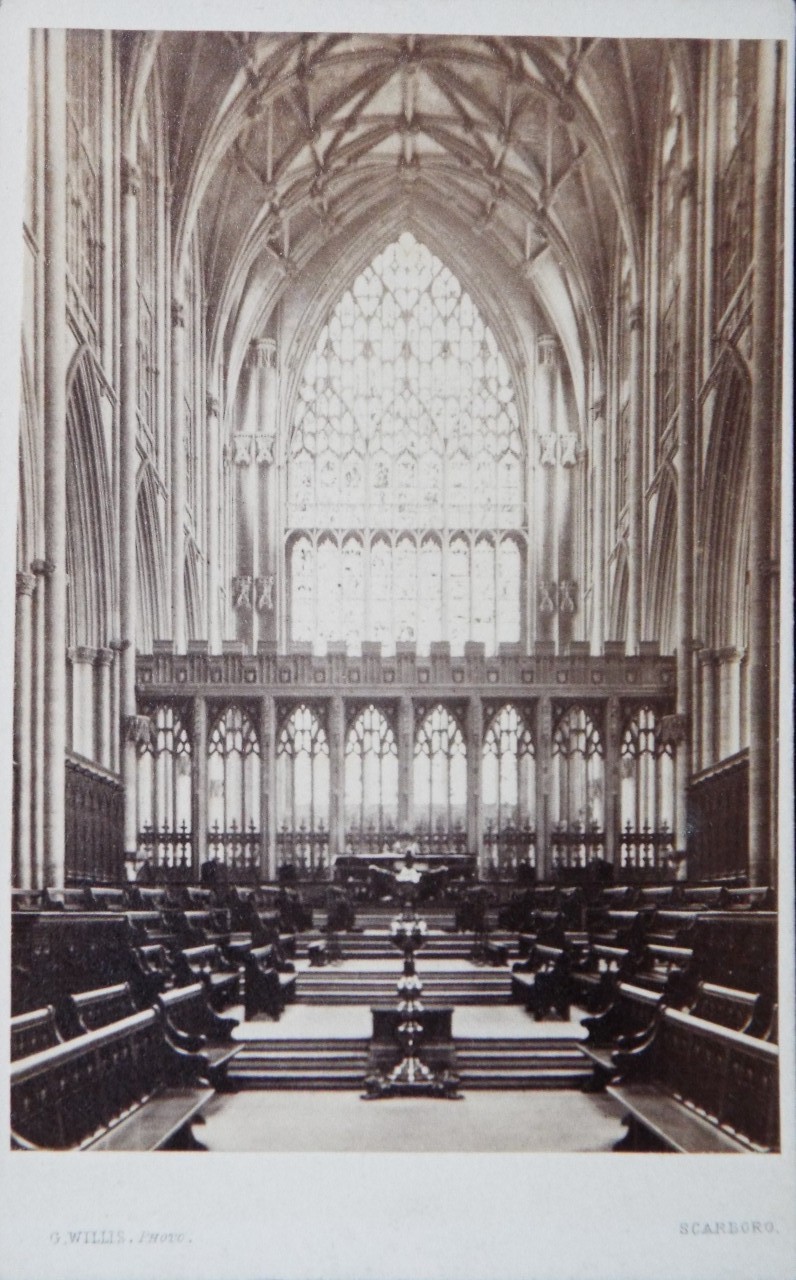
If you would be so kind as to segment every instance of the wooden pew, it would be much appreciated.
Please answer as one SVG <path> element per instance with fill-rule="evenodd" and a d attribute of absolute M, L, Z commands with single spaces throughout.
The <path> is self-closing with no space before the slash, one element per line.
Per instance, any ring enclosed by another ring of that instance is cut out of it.
<path fill-rule="evenodd" d="M 162 944 L 149 944 L 132 948 L 131 956 L 133 965 L 130 980 L 141 1006 L 153 1003 L 157 996 L 166 989 L 174 984 L 175 978 L 173 962 Z"/>
<path fill-rule="evenodd" d="M 770 887 L 762 887 L 732 888 L 725 886 L 721 889 L 719 907 L 723 910 L 756 911 L 776 911 L 776 891 Z"/>
<path fill-rule="evenodd" d="M 133 968 L 130 927 L 126 918 L 113 913 L 54 911 L 50 912 L 16 912 L 12 918 L 12 1013 L 18 1013 L 40 1008 L 51 1003 L 57 1006 L 67 995 L 96 986 L 128 981 Z"/>
<path fill-rule="evenodd" d="M 44 909 L 41 892 L 37 891 L 18 889 L 11 889 L 11 908 L 12 912 L 21 911 L 40 911 Z"/>
<path fill-rule="evenodd" d="M 625 1110 L 628 1133 L 614 1150 L 664 1150 L 699 1153 L 778 1150 L 779 1145 L 778 1050 L 775 1045 L 711 1023 L 675 1009 L 664 1009 L 653 1034 L 642 1046 L 613 1055 L 620 1077 L 607 1091 Z"/>
<path fill-rule="evenodd" d="M 530 961 L 537 966 L 533 972 L 514 967 L 512 974 L 512 995 L 523 1000 L 526 1010 L 533 1013 L 536 1020 L 540 1020 L 550 1015 L 553 1010 L 567 1021 L 570 1010 L 570 975 L 572 964 L 571 954 L 564 948 L 538 942 Z"/>
<path fill-rule="evenodd" d="M 692 945 L 700 979 L 774 997 L 777 983 L 777 916 L 774 912 L 715 911 L 699 915 Z"/>
<path fill-rule="evenodd" d="M 164 886 L 145 886 L 132 883 L 128 888 L 129 899 L 132 909 L 139 911 L 155 912 L 159 913 L 168 908 L 170 904 L 168 889 Z"/>
<path fill-rule="evenodd" d="M 693 950 L 689 948 L 651 944 L 644 947 L 639 963 L 633 971 L 633 981 L 636 985 L 645 987 L 667 997 L 667 1003 L 678 1004 L 687 1003 L 698 980 L 699 972 L 695 964 Z"/>
<path fill-rule="evenodd" d="M 231 1043 L 232 1033 L 239 1020 L 229 1017 L 222 1017 L 209 1005 L 203 984 L 195 983 L 189 986 L 174 989 L 157 998 L 157 1005 L 164 1017 L 167 1037 L 180 1048 L 198 1055 L 202 1063 L 201 1073 L 216 1090 L 228 1088 L 227 1068 L 244 1046 Z"/>
<path fill-rule="evenodd" d="M 126 911 L 131 904 L 127 890 L 121 887 L 87 886 L 86 891 L 86 903 L 88 908 L 92 910 L 104 910 L 120 912 Z"/>
<path fill-rule="evenodd" d="M 247 1019 L 263 1011 L 276 1019 L 280 1016 L 286 1003 L 295 998 L 296 976 L 294 966 L 290 963 L 280 962 L 272 945 L 252 949 L 245 959 L 244 978 L 244 991 L 245 1011 Z"/>
<path fill-rule="evenodd" d="M 200 980 L 205 986 L 211 1006 L 218 1012 L 239 1000 L 240 984 L 240 974 L 237 966 L 226 960 L 217 946 L 212 944 L 178 950 L 175 954 L 175 973 L 180 985 L 191 985 Z"/>
<path fill-rule="evenodd" d="M 688 1003 L 686 1011 L 699 1018 L 749 1035 L 764 1036 L 770 1025 L 772 1008 L 770 1001 L 756 993 L 742 991 L 701 980 L 697 986 L 692 1000 Z"/>
<path fill-rule="evenodd" d="M 87 887 L 71 888 L 46 887 L 42 894 L 42 901 L 44 909 L 50 911 L 73 911 L 82 912 L 91 909 Z"/>
<path fill-rule="evenodd" d="M 636 1047 L 645 1041 L 652 1032 L 664 1007 L 663 999 L 655 993 L 628 982 L 619 982 L 616 987 L 612 1002 L 602 1013 L 581 1019 L 581 1023 L 588 1031 L 587 1041 L 579 1045 L 580 1050 L 591 1063 L 593 1070 L 589 1091 L 600 1093 L 617 1072 L 613 1056 L 616 1049 Z"/>
<path fill-rule="evenodd" d="M 199 1059 L 168 1044 L 159 1015 L 153 1010 L 147 1010 L 10 1064 L 12 1145 L 20 1150 L 59 1149 L 142 1151 L 166 1148 L 201 1149 L 191 1135 L 191 1125 L 214 1094 L 214 1089 L 198 1086 Z"/>
<path fill-rule="evenodd" d="M 699 917 L 698 912 L 685 910 L 668 909 L 657 911 L 646 932 L 645 941 L 666 946 L 690 946 L 692 941 Z"/>
<path fill-rule="evenodd" d="M 681 892 L 681 897 L 684 907 L 699 910 L 718 908 L 721 904 L 723 891 L 723 886 L 695 886 L 683 885 Z"/>
<path fill-rule="evenodd" d="M 156 944 L 171 948 L 176 944 L 176 935 L 173 930 L 167 927 L 164 918 L 164 914 L 160 911 L 148 910 L 127 910 L 125 917 L 129 924 L 134 944 L 142 946 Z"/>
<path fill-rule="evenodd" d="M 126 1018 L 138 1012 L 130 984 L 124 983 L 88 991 L 73 995 L 67 999 L 65 1012 L 62 1022 L 68 1038 L 85 1034 Z"/>
<path fill-rule="evenodd" d="M 11 1019 L 11 1031 L 10 1052 L 11 1060 L 17 1060 L 58 1044 L 62 1040 L 57 1027 L 54 1006 L 50 1005 L 44 1008 L 17 1015 Z"/>
<path fill-rule="evenodd" d="M 570 976 L 571 994 L 572 1001 L 592 1013 L 603 1010 L 612 1002 L 617 984 L 631 979 L 639 960 L 638 952 L 598 943 L 588 949 L 583 963 L 573 968 Z"/>

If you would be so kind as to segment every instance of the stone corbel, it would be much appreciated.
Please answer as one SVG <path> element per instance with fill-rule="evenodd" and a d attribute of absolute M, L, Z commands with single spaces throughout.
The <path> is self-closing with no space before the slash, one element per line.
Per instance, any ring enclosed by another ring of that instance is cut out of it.
<path fill-rule="evenodd" d="M 124 741 L 133 744 L 137 747 L 148 747 L 153 739 L 153 728 L 151 720 L 147 716 L 135 714 L 124 717 L 122 723 Z"/>
<path fill-rule="evenodd" d="M 686 742 L 688 735 L 688 717 L 680 712 L 660 717 L 660 739 L 663 744 L 677 747 Z"/>
<path fill-rule="evenodd" d="M 252 610 L 252 591 L 253 581 L 250 575 L 235 576 L 232 580 L 232 608 Z"/>
<path fill-rule="evenodd" d="M 237 434 L 232 437 L 233 464 L 241 467 L 250 465 L 252 461 L 252 437 L 249 435 Z"/>
<path fill-rule="evenodd" d="M 274 457 L 275 438 L 273 434 L 257 433 L 254 438 L 255 463 L 268 466 L 273 465 Z"/>
<path fill-rule="evenodd" d="M 559 438 L 559 458 L 560 464 L 564 467 L 571 467 L 575 466 L 578 460 L 578 438 L 577 433 L 571 432 L 567 432 L 562 434 Z"/>
<path fill-rule="evenodd" d="M 557 461 L 558 441 L 557 433 L 551 432 L 539 434 L 540 458 L 540 463 L 544 466 L 555 466 Z"/>
<path fill-rule="evenodd" d="M 255 605 L 258 612 L 272 612 L 274 607 L 273 598 L 273 592 L 275 584 L 275 574 L 268 574 L 255 579 Z"/>

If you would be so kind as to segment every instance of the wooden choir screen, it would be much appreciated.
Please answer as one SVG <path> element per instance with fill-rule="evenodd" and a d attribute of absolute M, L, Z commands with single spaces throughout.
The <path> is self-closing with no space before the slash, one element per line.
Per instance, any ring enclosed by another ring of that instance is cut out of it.
<path fill-rule="evenodd" d="M 65 865 L 67 882 L 116 883 L 124 878 L 123 822 L 123 786 L 117 777 L 91 762 L 70 757 L 66 762 L 66 795 Z"/>
<path fill-rule="evenodd" d="M 747 873 L 749 854 L 748 828 L 749 820 L 749 764 L 748 751 L 742 751 L 695 776 L 691 781 L 688 791 L 688 869 L 690 879 L 708 880 Z"/>

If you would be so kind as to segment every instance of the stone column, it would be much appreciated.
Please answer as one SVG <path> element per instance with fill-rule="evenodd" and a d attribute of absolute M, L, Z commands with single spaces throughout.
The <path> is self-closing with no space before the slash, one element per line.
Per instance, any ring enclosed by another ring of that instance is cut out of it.
<path fill-rule="evenodd" d="M 280 542 L 278 523 L 278 468 L 275 454 L 277 418 L 276 342 L 268 337 L 253 344 L 257 378 L 257 415 L 254 446 L 255 453 L 257 493 L 256 566 L 255 577 L 255 617 L 258 638 L 273 640 L 277 638 L 277 600 L 275 586 L 277 579 L 277 561 Z"/>
<path fill-rule="evenodd" d="M 85 646 L 79 646 L 72 649 L 69 654 L 72 671 L 72 745 L 74 751 L 88 759 L 94 759 L 94 667 L 96 656 L 96 650 Z"/>
<path fill-rule="evenodd" d="M 120 676 L 122 665 L 122 656 L 127 643 L 121 640 L 111 640 L 110 649 L 114 657 L 113 671 L 110 683 L 110 701 L 112 768 L 117 773 L 121 771 L 121 759 L 123 747 L 121 733 L 121 687 Z"/>
<path fill-rule="evenodd" d="M 344 705 L 342 695 L 336 694 L 331 697 L 329 710 L 330 786 L 329 821 L 329 854 L 330 862 L 345 849 L 344 772 L 345 731 L 344 716 Z"/>
<path fill-rule="evenodd" d="M 22 572 L 16 578 L 15 693 L 14 722 L 14 760 L 16 767 L 16 786 L 13 800 L 15 809 L 15 834 L 13 882 L 15 886 L 28 889 L 33 887 L 34 873 L 32 861 L 33 777 L 33 680 L 34 660 L 32 640 L 33 632 L 33 595 L 36 584 L 35 574 Z"/>
<path fill-rule="evenodd" d="M 538 355 L 535 394 L 537 436 L 539 455 L 538 484 L 536 499 L 536 526 L 540 531 L 536 538 L 537 557 L 536 638 L 551 639 L 555 636 L 556 585 L 558 574 L 556 559 L 556 534 L 555 482 L 558 454 L 558 444 L 556 426 L 557 340 L 551 335 L 542 335 L 538 340 Z"/>
<path fill-rule="evenodd" d="M 219 472 L 221 455 L 220 440 L 219 402 L 215 395 L 209 393 L 206 398 L 207 438 L 207 544 L 208 551 L 207 590 L 208 611 L 207 632 L 211 652 L 217 653 L 221 650 L 220 588 L 220 479 Z"/>
<path fill-rule="evenodd" d="M 53 568 L 46 560 L 35 560 L 30 567 L 37 580 L 34 597 L 33 622 L 35 659 L 33 689 L 33 865 L 34 875 L 32 887 L 38 889 L 45 887 L 45 795 L 47 783 L 47 771 L 45 741 L 47 731 L 44 675 L 47 662 L 45 607 L 47 580 Z"/>
<path fill-rule="evenodd" d="M 192 873 L 194 880 L 198 882 L 201 866 L 207 857 L 207 828 L 208 824 L 207 795 L 208 784 L 207 771 L 207 708 L 205 699 L 201 694 L 193 698 L 193 750 L 192 773 L 192 826 L 193 830 L 192 851 Z"/>
<path fill-rule="evenodd" d="M 121 770 L 125 795 L 124 850 L 126 857 L 134 857 L 137 846 L 136 745 L 137 739 L 135 679 L 137 588 L 136 541 L 137 431 L 138 374 L 137 365 L 138 315 L 137 292 L 137 202 L 140 186 L 140 174 L 134 163 L 122 158 L 121 195 L 120 358 L 120 575 L 120 627 L 123 646 L 120 652 L 119 694 L 120 712 L 123 728 L 121 744 Z"/>
<path fill-rule="evenodd" d="M 43 296 L 45 303 L 43 357 L 44 505 L 45 556 L 52 567 L 45 589 L 44 748 L 44 874 L 47 885 L 63 886 L 65 873 L 66 639 L 66 204 L 66 84 L 65 31 L 55 29 L 45 30 L 44 155 L 47 179 L 44 188 Z"/>
<path fill-rule="evenodd" d="M 638 302 L 631 309 L 628 321 L 629 325 L 630 400 L 629 411 L 628 470 L 628 625 L 626 641 L 628 654 L 637 654 L 641 636 L 643 591 L 644 587 L 642 498 L 643 492 L 643 476 L 642 472 L 644 421 L 643 416 L 643 393 L 644 317 L 642 304 Z"/>
<path fill-rule="evenodd" d="M 400 698 L 398 733 L 398 814 L 397 824 L 399 831 L 411 832 L 413 827 L 414 729 L 414 709 L 411 695 L 405 694 Z"/>
<path fill-rule="evenodd" d="M 552 706 L 550 697 L 542 694 L 537 703 L 536 744 L 536 866 L 537 880 L 544 880 L 549 873 L 550 847 L 550 802 L 552 779 L 551 769 L 552 753 Z"/>
<path fill-rule="evenodd" d="M 593 515 L 591 581 L 592 611 L 591 628 L 591 651 L 595 654 L 601 653 L 605 636 L 605 585 L 607 574 L 605 551 L 605 507 L 606 497 L 605 474 L 605 397 L 599 397 L 593 404 L 592 457 Z"/>
<path fill-rule="evenodd" d="M 613 696 L 608 698 L 605 710 L 604 800 L 604 818 L 605 858 L 612 863 L 619 863 L 619 841 L 621 837 L 620 793 L 621 739 L 621 719 L 619 699 Z"/>
<path fill-rule="evenodd" d="M 172 365 L 171 388 L 171 605 L 172 636 L 176 653 L 185 652 L 186 630 L 184 573 L 184 535 L 186 492 L 185 389 L 185 308 L 176 287 L 171 309 L 171 361 Z"/>
<path fill-rule="evenodd" d="M 481 695 L 471 694 L 468 702 L 466 743 L 467 751 L 467 843 L 468 853 L 476 855 L 478 870 L 482 871 L 483 855 L 483 811 L 481 790 L 482 774 L 482 766 L 483 712 Z"/>
<path fill-rule="evenodd" d="M 772 578 L 776 570 L 772 523 L 773 425 L 778 418 L 776 301 L 781 291 L 777 265 L 778 212 L 777 207 L 777 151 L 781 116 L 778 110 L 779 51 L 774 41 L 762 41 L 758 47 L 758 82 L 755 151 L 752 317 L 752 374 L 750 440 L 750 515 L 749 730 L 750 754 L 749 797 L 749 875 L 751 884 L 777 884 L 776 827 L 775 823 L 777 712 L 775 692 L 777 682 L 776 653 L 777 597 Z"/>
<path fill-rule="evenodd" d="M 694 484 L 696 461 L 695 437 L 696 427 L 695 361 L 696 266 L 695 261 L 696 213 L 695 169 L 686 162 L 680 184 L 679 341 L 678 373 L 679 389 L 678 413 L 677 572 L 677 608 L 678 630 L 677 657 L 677 711 L 682 729 L 681 738 L 676 747 L 675 768 L 675 849 L 684 851 L 687 841 L 687 790 L 691 767 L 691 733 L 693 717 L 693 655 Z"/>
<path fill-rule="evenodd" d="M 112 749 L 112 720 L 111 671 L 114 655 L 111 648 L 102 648 L 96 651 L 94 664 L 95 668 L 94 689 L 95 693 L 94 736 L 96 759 L 108 770 L 113 770 Z"/>
<path fill-rule="evenodd" d="M 276 846 L 276 727 L 275 702 L 272 694 L 262 694 L 260 701 L 261 800 L 261 877 L 266 880 L 275 880 L 277 873 Z"/>

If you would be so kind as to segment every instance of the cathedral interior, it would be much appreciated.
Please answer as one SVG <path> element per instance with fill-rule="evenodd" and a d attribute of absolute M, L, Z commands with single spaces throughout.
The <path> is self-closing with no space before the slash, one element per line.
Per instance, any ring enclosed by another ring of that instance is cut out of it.
<path fill-rule="evenodd" d="M 163 1145 L 255 1150 L 280 1128 L 272 1103 L 296 1095 L 308 1150 L 347 1140 L 318 1109 L 327 1093 L 366 1118 L 375 1144 L 422 1144 L 420 1110 L 456 1150 L 458 1111 L 432 1097 L 449 1085 L 482 1107 L 478 1143 L 512 1143 L 539 1115 L 536 1150 L 777 1150 L 777 961 L 780 544 L 785 233 L 785 59 L 777 41 L 37 30 L 31 33 L 24 226 L 13 738 L 13 1129 L 18 1146 L 140 1149 L 148 1114 Z M 75 1092 L 121 1043 L 153 1076 L 124 1112 L 81 1126 Z M 415 1044 L 393 1006 L 401 965 L 391 921 L 424 918 Z M 403 1134 L 390 1127 L 390 1107 L 358 1104 L 363 1081 L 411 1094 Z M 193 1109 L 174 1120 L 174 1082 L 192 1072 Z M 417 901 L 401 904 L 401 875 Z"/>

